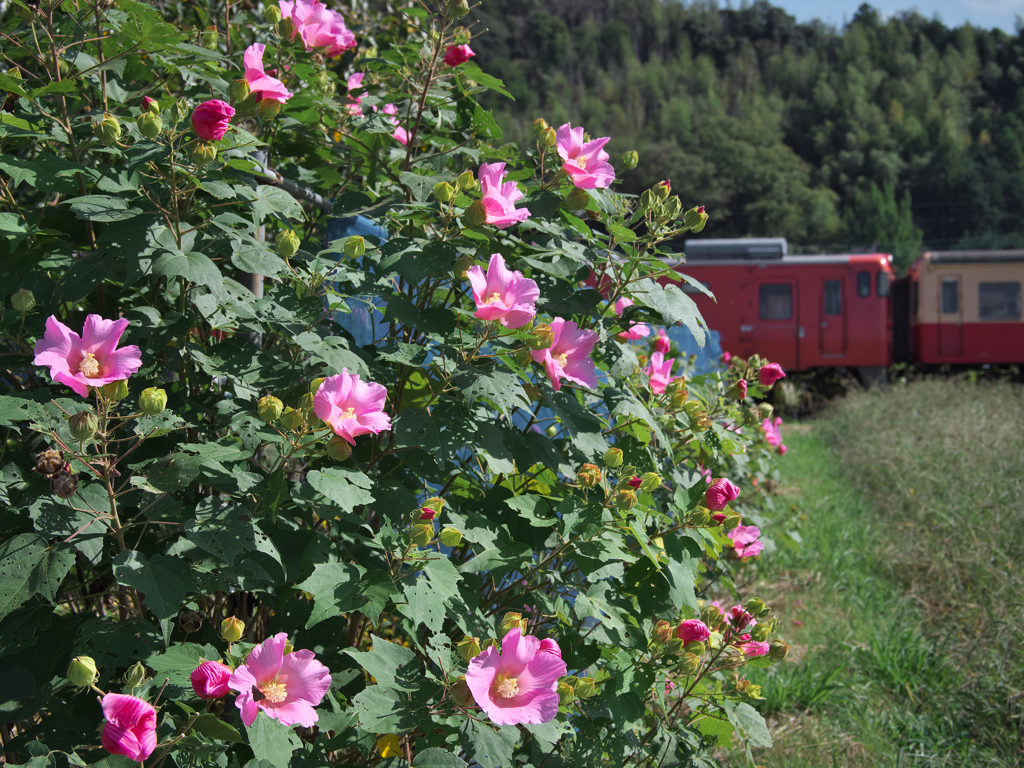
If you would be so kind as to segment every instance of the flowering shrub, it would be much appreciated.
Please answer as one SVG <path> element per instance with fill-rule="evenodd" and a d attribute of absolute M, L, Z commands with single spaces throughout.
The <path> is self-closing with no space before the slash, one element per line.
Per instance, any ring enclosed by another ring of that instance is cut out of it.
<path fill-rule="evenodd" d="M 782 373 L 756 359 L 697 374 L 664 331 L 683 324 L 700 340 L 706 332 L 664 243 L 703 226 L 707 212 L 684 208 L 666 180 L 636 200 L 614 192 L 614 162 L 581 127 L 536 125 L 534 147 L 501 146 L 499 129 L 474 97 L 503 84 L 472 64 L 465 0 L 375 18 L 298 0 L 252 12 L 250 5 L 149 5 L 131 0 L 26 5 L 17 0 L 4 20 L 6 109 L 0 115 L 5 363 L 2 542 L 0 546 L 0 650 L 5 666 L 3 749 L 9 762 L 121 765 L 111 754 L 156 767 L 360 764 L 380 758 L 421 766 L 684 764 L 736 739 L 770 744 L 745 667 L 785 656 L 767 606 L 753 598 L 727 612 L 706 600 L 729 593 L 762 547 L 773 509 L 758 485 L 774 472 L 770 407 L 753 404 Z"/>

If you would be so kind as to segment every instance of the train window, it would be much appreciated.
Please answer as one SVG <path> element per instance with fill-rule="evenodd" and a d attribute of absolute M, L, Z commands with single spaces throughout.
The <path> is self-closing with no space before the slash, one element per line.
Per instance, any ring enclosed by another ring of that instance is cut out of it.
<path fill-rule="evenodd" d="M 876 275 L 876 295 L 879 297 L 888 297 L 890 293 L 890 277 L 888 273 L 884 271 L 879 271 Z"/>
<path fill-rule="evenodd" d="M 941 310 L 943 314 L 955 314 L 959 312 L 958 300 L 959 298 L 959 280 L 956 278 L 947 278 L 942 280 L 941 289 Z"/>
<path fill-rule="evenodd" d="M 871 290 L 871 278 L 869 272 L 865 271 L 859 271 L 857 275 L 857 293 L 859 297 L 866 297 L 870 296 Z"/>
<path fill-rule="evenodd" d="M 788 283 L 780 284 L 761 284 L 759 291 L 759 314 L 761 320 L 788 320 L 792 318 L 792 286 Z"/>
<path fill-rule="evenodd" d="M 842 315 L 842 282 L 838 280 L 826 280 L 824 284 L 824 315 Z"/>
<path fill-rule="evenodd" d="M 1021 319 L 1021 284 L 1017 282 L 984 282 L 979 284 L 979 319 L 987 320 Z"/>

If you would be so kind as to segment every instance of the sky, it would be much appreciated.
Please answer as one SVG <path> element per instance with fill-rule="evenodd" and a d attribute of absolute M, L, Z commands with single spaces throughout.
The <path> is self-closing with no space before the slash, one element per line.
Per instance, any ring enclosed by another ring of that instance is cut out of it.
<path fill-rule="evenodd" d="M 870 4 L 885 14 L 906 10 L 914 10 L 930 19 L 936 12 L 947 26 L 959 26 L 968 21 L 975 26 L 988 28 L 997 27 L 1011 34 L 1015 33 L 1016 14 L 1024 15 L 1024 0 L 873 0 Z M 773 0 L 772 4 L 783 8 L 800 21 L 808 21 L 814 18 L 819 18 L 828 23 L 840 26 L 852 17 L 863 0 Z"/>

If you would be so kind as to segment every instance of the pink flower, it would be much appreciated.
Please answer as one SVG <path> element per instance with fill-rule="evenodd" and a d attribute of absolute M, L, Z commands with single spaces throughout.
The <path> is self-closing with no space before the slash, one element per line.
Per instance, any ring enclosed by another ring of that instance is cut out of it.
<path fill-rule="evenodd" d="M 782 456 L 786 454 L 788 450 L 788 449 L 784 444 L 780 444 L 777 449 L 779 455 Z"/>
<path fill-rule="evenodd" d="M 664 688 L 664 694 L 667 698 L 675 688 L 676 686 L 672 680 L 670 675 L 665 679 Z"/>
<path fill-rule="evenodd" d="M 101 387 L 109 383 L 127 379 L 141 368 L 141 353 L 137 346 L 132 345 L 117 349 L 121 336 L 130 323 L 127 319 L 105 320 L 95 313 L 86 318 L 81 337 L 52 316 L 46 320 L 44 337 L 35 344 L 34 365 L 49 366 L 51 380 L 67 385 L 83 398 L 88 396 L 90 387 Z"/>
<path fill-rule="evenodd" d="M 190 678 L 194 691 L 199 698 L 206 699 L 215 699 L 226 695 L 228 691 L 228 681 L 232 673 L 231 669 L 222 663 L 215 661 L 204 661 L 191 673 Z"/>
<path fill-rule="evenodd" d="M 770 647 L 767 642 L 750 641 L 741 643 L 736 646 L 744 655 L 753 656 L 753 657 L 766 655 Z M 749 634 L 743 638 L 749 640 Z"/>
<path fill-rule="evenodd" d="M 602 147 L 611 139 L 606 137 L 583 143 L 584 131 L 583 127 L 572 128 L 570 123 L 566 123 L 557 130 L 557 152 L 564 162 L 562 167 L 577 188 L 586 189 L 607 188 L 615 179 L 615 172 L 612 166 L 607 162 L 609 157 Z"/>
<path fill-rule="evenodd" d="M 351 96 L 351 93 L 355 90 L 361 88 L 364 77 L 364 73 L 358 72 L 349 76 L 347 80 L 347 87 L 350 97 L 347 107 L 348 114 L 355 116 L 362 116 L 361 98 Z"/>
<path fill-rule="evenodd" d="M 541 651 L 541 641 L 532 636 L 522 636 L 517 627 L 503 637 L 500 657 L 496 647 L 492 646 L 470 661 L 466 674 L 466 682 L 476 702 L 494 723 L 499 725 L 538 724 L 549 722 L 557 716 L 559 701 L 557 690 L 557 679 L 567 673 L 567 667 L 558 654 Z"/>
<path fill-rule="evenodd" d="M 497 163 L 483 164 L 480 168 L 478 174 L 482 195 L 482 202 L 486 211 L 486 223 L 491 224 L 497 228 L 502 229 L 523 221 L 530 217 L 529 209 L 516 209 L 513 204 L 523 196 L 514 181 L 503 182 L 505 163 Z"/>
<path fill-rule="evenodd" d="M 641 477 L 634 476 L 628 481 L 628 485 L 634 490 L 639 489 L 642 483 Z"/>
<path fill-rule="evenodd" d="M 142 111 L 144 112 L 151 111 L 154 105 L 158 106 L 157 101 L 147 95 L 142 98 Z"/>
<path fill-rule="evenodd" d="M 235 702 L 241 713 L 241 719 L 246 726 L 252 726 L 260 709 L 268 716 L 276 719 L 286 726 L 299 725 L 310 728 L 318 721 L 318 713 L 312 708 L 318 705 L 331 686 L 330 671 L 315 659 L 312 651 L 300 650 L 285 654 L 284 650 L 287 643 L 287 633 L 278 633 L 254 648 L 249 654 L 244 664 L 233 672 L 228 683 L 229 687 L 239 693 Z"/>
<path fill-rule="evenodd" d="M 655 189 L 663 189 L 666 197 L 671 193 L 671 181 L 668 179 L 662 181 L 655 185 Z"/>
<path fill-rule="evenodd" d="M 214 99 L 205 102 L 196 107 L 191 118 L 193 129 L 198 136 L 205 141 L 220 141 L 227 131 L 235 111 L 229 104 L 221 100 Z"/>
<path fill-rule="evenodd" d="M 531 352 L 535 361 L 544 364 L 554 390 L 559 392 L 561 385 L 560 380 L 564 379 L 592 389 L 597 386 L 597 378 L 595 366 L 589 356 L 598 338 L 598 334 L 594 331 L 580 330 L 575 322 L 558 317 L 550 323 L 554 338 L 553 345 L 548 349 Z"/>
<path fill-rule="evenodd" d="M 664 328 L 659 328 L 657 332 L 657 336 L 654 342 L 655 346 L 655 350 L 663 355 L 669 353 L 671 346 L 671 342 Z"/>
<path fill-rule="evenodd" d="M 697 619 L 691 619 L 681 622 L 677 629 L 677 637 L 685 643 L 696 642 L 704 642 L 709 638 L 711 633 L 709 628 L 701 621 Z"/>
<path fill-rule="evenodd" d="M 133 696 L 113 693 L 106 693 L 102 700 L 102 710 L 106 721 L 102 730 L 101 739 L 102 747 L 112 754 L 125 756 L 136 762 L 142 762 L 151 755 L 157 745 L 156 730 L 156 713 L 153 706 Z"/>
<path fill-rule="evenodd" d="M 435 510 L 427 508 L 422 508 L 419 518 L 422 521 L 432 521 L 437 514 Z"/>
<path fill-rule="evenodd" d="M 776 363 L 769 363 L 761 367 L 759 374 L 759 379 L 762 386 L 771 388 L 776 381 L 787 376 L 781 367 Z"/>
<path fill-rule="evenodd" d="M 405 128 L 401 127 L 397 116 L 398 112 L 394 104 L 386 104 L 382 110 L 383 113 L 390 116 L 389 121 L 392 125 L 397 126 L 391 137 L 403 145 L 407 144 L 408 138 L 408 133 Z"/>
<path fill-rule="evenodd" d="M 539 652 L 542 653 L 549 653 L 555 655 L 560 659 L 562 658 L 560 648 L 555 640 L 549 638 L 545 638 L 540 641 Z"/>
<path fill-rule="evenodd" d="M 744 400 L 747 396 L 748 390 L 748 386 L 745 379 L 740 379 L 730 389 L 728 394 L 738 400 Z"/>
<path fill-rule="evenodd" d="M 739 526 L 725 533 L 732 540 L 734 549 L 737 555 L 741 558 L 753 557 L 759 554 L 764 549 L 763 545 L 759 540 L 761 533 L 759 529 L 755 526 Z"/>
<path fill-rule="evenodd" d="M 757 625 L 756 619 L 740 605 L 736 605 L 731 608 L 729 613 L 725 615 L 725 620 L 734 630 L 739 631 L 749 626 Z"/>
<path fill-rule="evenodd" d="M 649 336 L 650 331 L 647 325 L 641 323 L 631 324 L 631 326 L 628 330 L 618 334 L 618 338 L 625 340 L 637 340 Z M 615 302 L 614 309 L 615 313 L 620 316 L 625 309 L 635 304 L 630 298 L 623 297 Z"/>
<path fill-rule="evenodd" d="M 674 358 L 664 359 L 663 353 L 659 352 L 655 352 L 651 355 L 650 364 L 643 372 L 649 377 L 650 387 L 655 394 L 663 394 L 667 386 L 672 380 L 671 372 L 674 362 Z"/>
<path fill-rule="evenodd" d="M 727 505 L 738 497 L 740 491 L 738 487 L 727 479 L 721 478 L 711 483 L 705 494 L 705 506 L 712 511 L 720 511 L 726 508 Z"/>
<path fill-rule="evenodd" d="M 344 367 L 342 373 L 325 379 L 313 399 L 313 412 L 323 421 L 331 426 L 336 434 L 354 446 L 356 436 L 368 433 L 376 434 L 391 428 L 390 417 L 383 412 L 387 391 L 384 386 L 373 382 L 361 382 L 359 375 L 350 375 Z"/>
<path fill-rule="evenodd" d="M 476 55 L 469 45 L 457 45 L 449 46 L 443 59 L 444 63 L 451 67 L 459 66 L 465 63 L 472 57 Z"/>
<path fill-rule="evenodd" d="M 329 57 L 338 56 L 346 50 L 355 47 L 356 43 L 354 34 L 346 28 L 342 15 L 331 10 L 317 0 L 282 0 L 279 4 L 283 17 L 291 19 L 307 50 L 310 51 L 314 48 L 325 48 L 324 54 Z"/>
<path fill-rule="evenodd" d="M 765 419 L 762 423 L 761 427 L 765 434 L 765 438 L 769 445 L 774 448 L 778 446 L 782 443 L 782 437 L 778 427 L 769 419 Z"/>
<path fill-rule="evenodd" d="M 512 329 L 522 327 L 532 320 L 536 313 L 535 303 L 539 296 L 539 289 L 536 282 L 523 276 L 521 272 L 507 270 L 503 256 L 494 253 L 489 262 L 486 274 L 478 264 L 468 269 L 466 274 L 473 288 L 473 297 L 477 307 L 474 317 L 486 321 L 500 321 L 503 326 Z"/>
<path fill-rule="evenodd" d="M 280 80 L 269 76 L 265 73 L 262 60 L 266 45 L 256 43 L 249 46 L 243 54 L 244 71 L 244 77 L 249 86 L 252 93 L 259 93 L 258 100 L 272 100 L 283 104 L 293 95 Z"/>
<path fill-rule="evenodd" d="M 725 521 L 726 517 L 723 513 L 717 513 L 712 515 L 712 519 L 715 523 L 720 525 Z"/>
<path fill-rule="evenodd" d="M 722 357 L 723 361 L 725 365 L 729 366 L 732 356 L 728 351 L 724 351 Z"/>

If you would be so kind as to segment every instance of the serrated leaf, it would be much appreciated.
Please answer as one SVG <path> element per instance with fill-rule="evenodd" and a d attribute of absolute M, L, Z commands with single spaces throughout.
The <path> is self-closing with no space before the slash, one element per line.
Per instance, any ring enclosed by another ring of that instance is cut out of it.
<path fill-rule="evenodd" d="M 5 617 L 36 593 L 52 603 L 56 598 L 61 582 L 74 563 L 75 557 L 74 549 L 68 544 L 49 545 L 42 537 L 34 533 L 27 533 L 18 535 L 0 544 L 0 620 Z"/>
<path fill-rule="evenodd" d="M 204 713 L 197 718 L 193 725 L 193 730 L 209 738 L 228 742 L 243 743 L 244 739 L 237 729 L 222 720 L 213 713 Z"/>
<path fill-rule="evenodd" d="M 307 629 L 328 618 L 361 609 L 365 602 L 360 593 L 360 579 L 366 570 L 355 565 L 344 563 L 320 563 L 315 566 L 313 574 L 307 579 L 295 587 L 314 596 L 314 606 L 306 625 Z"/>
<path fill-rule="evenodd" d="M 374 637 L 372 649 L 363 653 L 353 649 L 344 649 L 344 653 L 350 656 L 375 678 L 379 688 L 409 691 L 415 690 L 417 686 L 409 682 L 409 671 L 401 668 L 416 661 L 416 655 L 412 650 L 379 637 Z"/>
<path fill-rule="evenodd" d="M 144 594 L 144 603 L 157 619 L 167 619 L 177 614 L 181 603 L 186 594 L 196 589 L 190 566 L 178 558 L 155 554 L 151 560 L 138 551 L 125 551 L 118 554 L 113 561 L 114 574 L 119 583 L 132 587 Z"/>
<path fill-rule="evenodd" d="M 289 765 L 293 751 L 301 747 L 302 742 L 295 733 L 293 729 L 282 724 L 276 719 L 270 717 L 263 713 L 259 713 L 252 726 L 246 728 L 249 744 L 256 759 L 267 761 L 276 768 L 283 768 Z"/>
<path fill-rule="evenodd" d="M 412 763 L 413 768 L 465 768 L 468 764 L 457 756 L 440 748 L 430 748 L 417 753 Z"/>
<path fill-rule="evenodd" d="M 334 467 L 326 469 L 310 471 L 307 475 L 307 482 L 318 492 L 339 506 L 346 512 L 351 512 L 358 506 L 371 503 L 374 499 L 369 490 L 372 486 L 372 481 L 367 475 L 359 471 Z"/>
<path fill-rule="evenodd" d="M 190 282 L 207 286 L 216 294 L 220 295 L 223 279 L 220 270 L 208 257 L 201 253 L 195 252 L 186 253 L 180 252 L 166 252 L 154 262 L 152 268 L 154 274 L 170 277 L 179 276 Z"/>

